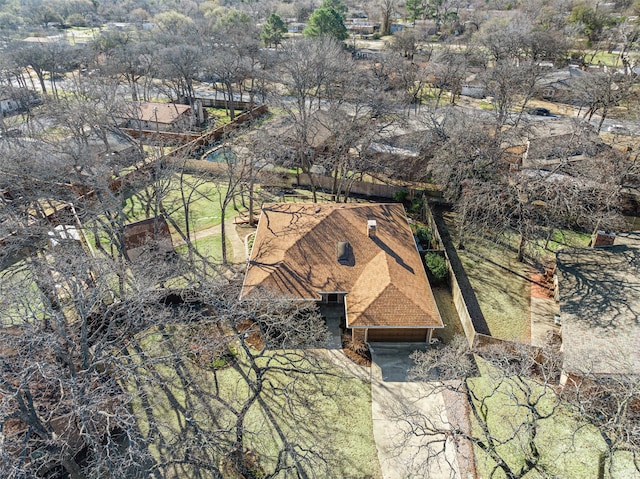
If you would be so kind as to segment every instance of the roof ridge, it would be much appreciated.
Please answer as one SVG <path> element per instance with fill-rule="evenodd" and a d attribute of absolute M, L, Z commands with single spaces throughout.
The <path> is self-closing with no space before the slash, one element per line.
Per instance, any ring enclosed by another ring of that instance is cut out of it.
<path fill-rule="evenodd" d="M 374 308 L 377 302 L 382 300 L 383 296 L 386 297 L 395 292 L 402 296 L 412 308 L 419 312 L 426 317 L 432 320 L 429 325 L 423 325 L 423 327 L 431 327 L 435 326 L 439 323 L 441 323 L 441 316 L 436 312 L 437 317 L 434 317 L 433 311 L 424 308 L 417 302 L 413 300 L 392 282 L 389 282 L 376 297 L 371 300 L 359 313 L 360 318 L 366 317 L 370 308 Z M 358 326 L 362 326 L 362 324 L 358 324 Z"/>

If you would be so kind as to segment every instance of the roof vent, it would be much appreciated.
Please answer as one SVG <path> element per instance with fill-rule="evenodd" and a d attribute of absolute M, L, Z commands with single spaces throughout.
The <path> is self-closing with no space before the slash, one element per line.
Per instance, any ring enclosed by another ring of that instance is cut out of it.
<path fill-rule="evenodd" d="M 341 264 L 345 265 L 349 263 L 350 258 L 350 254 L 351 248 L 349 242 L 337 242 L 337 261 Z"/>
<path fill-rule="evenodd" d="M 377 224 L 376 220 L 368 220 L 367 223 L 367 232 L 369 237 L 371 238 L 376 237 L 376 234 Z"/>

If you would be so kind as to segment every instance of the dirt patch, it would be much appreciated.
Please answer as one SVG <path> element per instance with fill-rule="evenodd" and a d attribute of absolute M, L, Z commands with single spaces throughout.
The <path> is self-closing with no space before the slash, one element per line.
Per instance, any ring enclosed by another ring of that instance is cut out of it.
<path fill-rule="evenodd" d="M 444 324 L 444 328 L 435 332 L 438 338 L 445 343 L 449 342 L 457 335 L 464 335 L 464 331 L 459 317 L 453 301 L 452 293 L 447 285 L 439 285 L 441 286 L 432 287 L 433 294 Z"/>
<path fill-rule="evenodd" d="M 341 340 L 343 351 L 347 357 L 359 366 L 370 367 L 371 365 L 371 354 L 369 348 L 365 343 L 358 341 L 353 341 L 350 332 L 341 332 Z"/>
<path fill-rule="evenodd" d="M 244 341 L 247 344 L 251 347 L 259 351 L 263 350 L 265 347 L 265 342 L 264 337 L 258 326 L 254 322 L 249 320 L 246 320 L 238 324 L 238 331 L 245 334 Z"/>
<path fill-rule="evenodd" d="M 233 364 L 236 354 L 234 349 L 229 343 L 227 338 L 219 325 L 207 325 L 203 326 L 199 326 L 195 331 L 191 330 L 182 334 L 186 336 L 182 339 L 188 344 L 187 355 L 197 366 L 203 368 L 222 368 Z"/>
<path fill-rule="evenodd" d="M 553 297 L 553 283 L 549 284 L 549 282 L 545 279 L 545 275 L 539 273 L 531 274 L 531 296 L 534 297 L 544 299 L 549 299 Z"/>

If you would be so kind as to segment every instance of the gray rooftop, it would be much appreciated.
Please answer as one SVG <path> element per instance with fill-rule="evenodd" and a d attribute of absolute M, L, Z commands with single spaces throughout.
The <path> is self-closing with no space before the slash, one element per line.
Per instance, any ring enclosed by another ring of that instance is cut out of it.
<path fill-rule="evenodd" d="M 566 249 L 557 253 L 564 360 L 564 371 L 578 375 L 595 374 L 613 375 L 618 374 L 640 374 L 640 232 L 619 235 L 616 239 L 616 245 L 609 247 L 581 249 Z"/>

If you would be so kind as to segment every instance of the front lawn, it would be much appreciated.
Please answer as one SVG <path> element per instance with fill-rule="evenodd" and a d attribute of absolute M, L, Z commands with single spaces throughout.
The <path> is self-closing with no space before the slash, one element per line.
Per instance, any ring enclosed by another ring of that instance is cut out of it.
<path fill-rule="evenodd" d="M 236 438 L 232 408 L 240 409 L 250 395 L 243 375 L 253 375 L 240 349 L 235 347 L 236 361 L 226 368 L 215 369 L 209 364 L 188 359 L 192 354 L 172 354 L 179 351 L 193 351 L 181 332 L 182 325 L 170 331 L 156 332 L 141 340 L 138 352 L 129 351 L 132 365 L 141 364 L 140 355 L 146 355 L 145 368 L 137 367 L 128 387 L 134 398 L 133 408 L 138 419 L 140 429 L 149 442 L 151 451 L 157 462 L 168 465 L 160 469 L 163 477 L 199 478 L 193 467 L 180 462 L 185 445 L 191 443 L 195 449 L 191 453 L 221 464 L 230 445 Z M 283 446 L 280 433 L 303 455 L 313 458 L 307 469 L 318 477 L 367 478 L 381 477 L 372 431 L 370 385 L 358 379 L 345 377 L 332 363 L 320 362 L 320 371 L 314 362 L 299 361 L 295 364 L 301 373 L 287 373 L 286 361 L 279 360 L 282 366 L 282 372 L 272 371 L 262 395 L 264 401 L 251 404 L 244 423 L 245 447 L 259 459 L 260 467 L 268 471 L 273 467 Z M 279 351 L 270 352 L 263 360 L 289 355 L 298 356 L 300 351 Z M 186 337 L 200 337 L 201 342 L 206 333 L 206 329 L 189 331 Z"/>
<path fill-rule="evenodd" d="M 475 393 L 486 398 L 487 425 L 492 436 L 501 442 L 497 448 L 498 453 L 515 472 L 524 465 L 525 457 L 523 451 L 529 450 L 529 427 L 527 423 L 529 410 L 523 393 L 518 384 L 528 385 L 531 397 L 537 399 L 539 411 L 552 414 L 548 418 L 532 423 L 537 425 L 535 440 L 540 452 L 540 464 L 547 474 L 531 471 L 524 476 L 525 479 L 539 479 L 550 477 L 581 479 L 588 479 L 600 477 L 600 459 L 606 448 L 604 441 L 596 429 L 583 421 L 571 409 L 569 405 L 559 402 L 551 388 L 544 391 L 540 385 L 528 380 L 507 379 L 495 370 L 479 361 L 482 376 L 467 381 Z M 496 463 L 477 446 L 474 450 L 478 477 L 482 479 L 491 477 L 497 479 L 506 477 L 503 471 L 498 470 L 492 475 Z M 633 474 L 630 461 L 621 454 L 617 454 L 614 463 L 614 472 L 610 475 L 606 472 L 604 477 L 611 479 L 622 479 L 638 477 L 637 472 Z M 483 436 L 479 423 L 472 420 L 472 428 L 477 438 Z"/>

